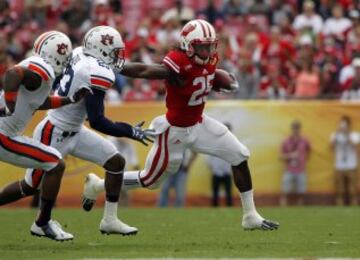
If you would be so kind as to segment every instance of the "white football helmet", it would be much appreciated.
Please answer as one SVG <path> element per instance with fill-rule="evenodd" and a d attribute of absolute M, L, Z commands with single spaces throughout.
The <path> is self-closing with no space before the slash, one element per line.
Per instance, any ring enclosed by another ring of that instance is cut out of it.
<path fill-rule="evenodd" d="M 98 26 L 89 30 L 84 37 L 83 44 L 83 49 L 84 53 L 92 56 L 101 60 L 112 68 L 119 70 L 123 67 L 125 60 L 125 46 L 123 42 L 122 38 L 119 32 L 115 29 L 109 26 Z"/>
<path fill-rule="evenodd" d="M 33 49 L 33 53 L 35 56 L 39 56 L 47 63 L 53 68 L 56 76 L 60 75 L 62 72 L 64 67 L 68 65 L 71 55 L 72 51 L 72 44 L 69 38 L 64 34 L 60 32 L 56 31 L 50 31 L 42 34 L 35 40 Z"/>
<path fill-rule="evenodd" d="M 215 30 L 211 24 L 204 20 L 198 19 L 189 22 L 182 28 L 180 36 L 180 48 L 185 51 L 189 58 L 193 58 L 195 62 L 201 65 L 207 64 L 210 60 L 216 53 L 217 43 L 217 39 Z"/>

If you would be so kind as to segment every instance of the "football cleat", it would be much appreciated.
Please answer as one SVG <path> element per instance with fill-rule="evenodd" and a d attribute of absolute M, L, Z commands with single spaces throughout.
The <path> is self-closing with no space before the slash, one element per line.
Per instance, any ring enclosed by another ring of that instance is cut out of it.
<path fill-rule="evenodd" d="M 100 231 L 102 234 L 106 234 L 108 235 L 112 234 L 129 235 L 133 235 L 137 234 L 138 230 L 137 228 L 129 226 L 118 219 L 116 218 L 110 220 L 104 219 L 102 219 L 100 223 Z"/>
<path fill-rule="evenodd" d="M 84 186 L 82 202 L 82 206 L 85 211 L 90 211 L 95 203 L 96 201 L 97 195 L 98 197 L 99 192 L 96 191 L 95 187 L 95 183 L 101 180 L 98 176 L 93 173 L 87 174 Z"/>
<path fill-rule="evenodd" d="M 274 230 L 278 229 L 279 225 L 279 223 L 274 221 L 265 219 L 261 217 L 258 213 L 255 214 L 253 213 L 249 214 L 247 214 L 243 216 L 242 222 L 242 226 L 244 229 L 245 230 Z"/>
<path fill-rule="evenodd" d="M 61 226 L 57 221 L 51 220 L 44 226 L 40 227 L 34 222 L 31 227 L 30 231 L 31 235 L 32 235 L 40 237 L 46 237 L 56 241 L 64 241 L 73 240 L 74 236 L 73 235 L 69 233 L 64 231 Z"/>

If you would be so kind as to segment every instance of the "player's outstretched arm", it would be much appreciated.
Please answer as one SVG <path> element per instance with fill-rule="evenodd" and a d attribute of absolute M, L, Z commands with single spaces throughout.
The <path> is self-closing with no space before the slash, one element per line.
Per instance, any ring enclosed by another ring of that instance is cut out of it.
<path fill-rule="evenodd" d="M 87 95 L 92 94 L 92 90 L 89 87 L 85 86 L 81 88 L 72 96 L 68 97 L 52 96 L 48 96 L 45 101 L 38 109 L 39 110 L 55 109 L 66 105 L 78 102 L 82 99 Z"/>
<path fill-rule="evenodd" d="M 85 97 L 85 100 L 88 118 L 91 127 L 96 130 L 102 133 L 113 136 L 118 137 L 127 137 L 139 141 L 145 145 L 149 144 L 146 142 L 152 142 L 152 131 L 148 129 L 141 129 L 142 124 L 139 124 L 134 127 L 127 123 L 123 122 L 114 122 L 105 117 L 104 112 L 104 102 L 105 92 L 97 89 L 93 89 L 93 95 L 89 95 Z"/>
<path fill-rule="evenodd" d="M 130 63 L 125 64 L 123 68 L 120 73 L 125 76 L 130 77 L 136 78 L 155 79 L 170 79 L 171 77 L 171 73 L 169 69 L 165 66 L 161 64 L 153 64 L 149 65 L 141 63 L 130 62 Z"/>
<path fill-rule="evenodd" d="M 25 68 L 18 66 L 14 66 L 6 72 L 5 76 L 4 85 L 4 93 L 5 105 L 6 103 L 5 110 L 0 113 L 4 116 L 10 115 L 14 112 L 18 93 L 21 84 L 25 85 L 28 90 L 34 90 L 38 89 L 41 85 L 42 80 L 40 76 L 29 70 Z"/>

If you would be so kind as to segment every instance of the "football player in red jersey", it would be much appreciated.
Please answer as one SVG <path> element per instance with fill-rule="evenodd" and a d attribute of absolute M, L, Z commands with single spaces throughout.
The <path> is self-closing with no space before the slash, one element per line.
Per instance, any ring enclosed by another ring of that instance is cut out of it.
<path fill-rule="evenodd" d="M 240 193 L 243 209 L 242 227 L 248 230 L 256 229 L 269 230 L 278 229 L 279 223 L 264 219 L 256 210 L 253 199 L 252 181 L 247 161 L 250 155 L 249 150 L 221 123 L 203 113 L 207 96 L 211 90 L 218 59 L 216 50 L 217 46 L 217 40 L 216 33 L 212 25 L 203 20 L 193 20 L 186 24 L 181 32 L 179 48 L 168 52 L 161 65 L 147 65 L 136 63 L 126 64 L 120 73 L 126 76 L 165 80 L 167 93 L 166 98 L 167 113 L 154 119 L 151 124 L 151 128 L 155 129 L 157 137 L 147 157 L 145 168 L 141 171 L 124 172 L 123 189 L 130 189 L 139 187 L 154 188 L 158 186 L 166 175 L 175 173 L 181 165 L 185 148 L 189 148 L 195 152 L 207 154 L 219 157 L 232 164 L 234 182 Z M 89 174 L 85 183 L 83 207 L 90 210 L 98 194 L 104 190 L 104 182 L 94 174 Z"/>

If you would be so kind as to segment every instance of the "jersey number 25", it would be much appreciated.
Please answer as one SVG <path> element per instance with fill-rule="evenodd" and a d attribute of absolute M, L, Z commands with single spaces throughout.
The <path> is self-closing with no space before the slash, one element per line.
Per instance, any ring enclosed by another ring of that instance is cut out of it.
<path fill-rule="evenodd" d="M 211 75 L 196 77 L 193 81 L 193 86 L 201 85 L 200 86 L 201 88 L 193 92 L 193 93 L 188 103 L 189 106 L 195 106 L 200 105 L 206 102 L 207 96 L 209 93 L 211 89 L 213 80 L 214 80 L 215 74 L 209 74 Z"/>

